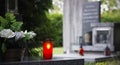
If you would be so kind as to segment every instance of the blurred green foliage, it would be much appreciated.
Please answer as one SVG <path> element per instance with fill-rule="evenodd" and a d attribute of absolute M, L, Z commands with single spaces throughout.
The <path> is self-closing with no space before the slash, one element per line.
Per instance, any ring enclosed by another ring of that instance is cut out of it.
<path fill-rule="evenodd" d="M 34 33 L 37 33 L 37 35 L 35 39 L 36 43 L 40 46 L 39 44 L 41 44 L 45 39 L 49 38 L 53 39 L 54 45 L 55 46 L 61 46 L 62 44 L 62 15 L 60 14 L 56 14 L 58 13 L 53 14 L 49 13 L 48 10 L 53 8 L 52 1 L 53 0 L 18 0 L 19 13 L 22 15 L 24 24 L 23 25 L 23 30 L 29 30 L 27 31 L 31 30 L 36 32 Z"/>
<path fill-rule="evenodd" d="M 102 5 L 103 4 L 106 4 L 108 7 L 109 11 L 111 11 L 115 8 L 118 8 L 118 2 L 120 2 L 120 0 L 101 0 Z"/>
<path fill-rule="evenodd" d="M 115 11 L 110 12 L 112 11 L 106 11 L 101 14 L 101 22 L 107 22 L 120 23 L 120 10 L 113 10 Z"/>
<path fill-rule="evenodd" d="M 50 26 L 51 33 L 51 37 L 52 37 L 54 42 L 54 46 L 62 46 L 62 31 L 63 33 L 62 29 L 63 31 L 62 25 L 63 19 L 63 15 L 58 13 L 52 13 L 54 14 L 49 14 L 47 15 L 49 20 L 50 20 L 50 22 L 51 28 Z M 52 32 L 52 30 L 53 30 L 53 31 Z"/>
<path fill-rule="evenodd" d="M 28 31 L 31 30 L 35 31 L 36 28 L 40 28 L 44 26 L 43 25 L 48 21 L 47 15 L 46 17 L 46 12 L 48 12 L 49 8 L 52 8 L 52 0 L 18 0 L 18 5 L 19 9 L 18 7 L 19 11 L 18 9 L 19 12 L 22 16 L 24 24 L 23 25 L 23 30 L 26 30 L 27 28 Z"/>
<path fill-rule="evenodd" d="M 119 1 L 120 3 L 120 0 L 108 0 L 110 1 L 106 0 L 101 0 L 101 4 L 104 4 L 108 6 L 108 10 L 103 12 L 101 15 L 101 22 L 107 22 L 120 23 L 120 9 L 118 3 Z"/>
<path fill-rule="evenodd" d="M 53 40 L 54 46 L 62 46 L 62 14 L 54 13 L 55 14 L 50 13 L 52 14 L 48 13 L 46 13 L 47 17 L 47 18 L 50 20 L 45 23 L 43 23 L 45 24 L 41 26 L 43 27 L 37 28 L 35 30 L 38 34 L 39 36 L 37 37 L 41 40 L 44 40 L 48 38 L 51 38 Z"/>
<path fill-rule="evenodd" d="M 29 56 L 33 57 L 37 57 L 42 58 L 43 56 L 42 52 L 43 52 L 41 47 L 37 48 L 31 48 L 29 51 Z"/>
<path fill-rule="evenodd" d="M 12 13 L 7 13 L 6 12 L 5 17 L 4 19 L 1 15 L 0 18 L 0 30 L 5 29 L 10 29 L 14 31 L 20 31 L 23 24 L 23 22 L 19 21 L 17 21 L 14 14 Z"/>

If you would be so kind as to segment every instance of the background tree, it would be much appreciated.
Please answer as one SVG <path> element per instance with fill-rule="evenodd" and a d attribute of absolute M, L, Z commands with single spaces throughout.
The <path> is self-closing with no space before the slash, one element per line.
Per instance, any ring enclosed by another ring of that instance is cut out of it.
<path fill-rule="evenodd" d="M 43 31 L 37 31 L 38 28 L 43 28 L 44 27 L 44 23 L 45 25 L 49 20 L 46 15 L 46 12 L 48 12 L 48 9 L 52 7 L 52 0 L 18 0 L 19 13 L 22 15 L 24 24 L 23 25 L 23 30 L 32 30 L 36 32 L 37 34 L 36 39 L 41 40 L 39 39 L 44 38 L 40 36 L 43 35 L 44 35 L 46 34 L 42 34 L 40 35 L 39 33 Z"/>
<path fill-rule="evenodd" d="M 104 22 L 109 22 L 120 23 L 120 19 L 119 21 L 120 17 L 120 8 L 119 3 L 120 5 L 120 0 L 101 0 L 102 5 L 105 4 L 103 5 L 107 5 L 108 9 L 109 10 L 104 11 L 101 15 L 101 21 Z"/>
<path fill-rule="evenodd" d="M 102 4 L 106 4 L 107 5 L 109 10 L 111 10 L 115 7 L 117 7 L 117 1 L 115 0 L 101 0 Z"/>
<path fill-rule="evenodd" d="M 52 37 L 55 44 L 53 45 L 58 46 L 62 46 L 62 33 L 63 33 L 62 29 L 62 25 L 63 19 L 62 20 L 63 16 L 63 15 L 59 13 L 50 13 L 52 14 L 48 14 L 47 17 L 48 17 L 50 21 L 50 25 L 48 25 L 52 27 L 49 28 L 49 31 L 52 32 L 48 34 Z"/>
<path fill-rule="evenodd" d="M 33 30 L 35 30 L 35 28 L 40 26 L 47 21 L 48 21 L 48 18 L 46 17 L 46 13 L 51 6 L 52 8 L 52 0 L 19 0 L 18 4 L 19 2 L 18 8 L 19 6 L 19 13 L 22 14 L 23 19 L 24 23 L 24 29 Z"/>
<path fill-rule="evenodd" d="M 23 30 L 32 30 L 36 32 L 37 34 L 36 39 L 37 43 L 41 43 L 41 41 L 45 40 L 47 38 L 52 38 L 55 44 L 53 45 L 56 46 L 61 46 L 62 44 L 62 14 L 58 14 L 56 13 L 52 14 L 48 12 L 50 8 L 51 9 L 53 9 L 55 8 L 51 6 L 53 6 L 52 4 L 52 0 L 19 0 L 19 7 L 18 5 L 19 9 L 19 13 L 22 14 L 24 24 L 23 25 Z"/>

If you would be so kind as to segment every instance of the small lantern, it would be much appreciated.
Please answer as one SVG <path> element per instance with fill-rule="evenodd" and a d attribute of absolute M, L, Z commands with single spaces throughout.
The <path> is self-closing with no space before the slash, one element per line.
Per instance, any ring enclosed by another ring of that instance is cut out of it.
<path fill-rule="evenodd" d="M 79 51 L 79 54 L 82 56 L 84 56 L 84 50 L 82 46 L 82 44 Z"/>
<path fill-rule="evenodd" d="M 84 50 L 82 46 L 83 40 L 83 39 L 80 35 L 79 39 L 80 47 L 79 54 L 82 56 L 84 56 Z"/>
<path fill-rule="evenodd" d="M 46 40 L 45 42 L 44 40 L 43 47 L 43 59 L 47 60 L 48 59 L 52 59 L 53 46 L 53 42 L 50 40 Z"/>
<path fill-rule="evenodd" d="M 104 53 L 106 56 L 110 56 L 111 52 L 109 47 L 107 45 L 104 52 Z"/>

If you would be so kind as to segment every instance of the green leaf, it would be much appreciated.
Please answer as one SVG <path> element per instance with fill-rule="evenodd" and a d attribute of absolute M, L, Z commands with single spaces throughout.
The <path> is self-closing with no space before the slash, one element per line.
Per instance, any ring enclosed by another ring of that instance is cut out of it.
<path fill-rule="evenodd" d="M 4 29 L 1 25 L 0 27 L 0 31 Z"/>
<path fill-rule="evenodd" d="M 6 19 L 0 16 L 0 24 L 2 28 L 6 28 L 8 25 L 8 23 Z"/>
<path fill-rule="evenodd" d="M 15 22 L 16 21 L 15 16 L 13 13 L 6 13 L 5 16 L 6 20 L 8 20 L 8 22 Z"/>
<path fill-rule="evenodd" d="M 7 49 L 5 43 L 2 43 L 2 49 L 1 47 L 3 54 Z"/>
<path fill-rule="evenodd" d="M 11 29 L 15 31 L 20 31 L 23 24 L 22 22 L 15 22 L 11 25 Z"/>

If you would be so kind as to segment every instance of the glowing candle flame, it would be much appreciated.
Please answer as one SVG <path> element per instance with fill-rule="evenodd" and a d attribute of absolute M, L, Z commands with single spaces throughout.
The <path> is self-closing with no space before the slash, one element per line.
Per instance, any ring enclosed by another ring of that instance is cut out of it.
<path fill-rule="evenodd" d="M 47 49 L 50 49 L 51 45 L 49 43 L 46 45 Z"/>

